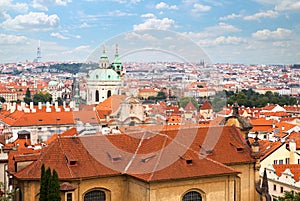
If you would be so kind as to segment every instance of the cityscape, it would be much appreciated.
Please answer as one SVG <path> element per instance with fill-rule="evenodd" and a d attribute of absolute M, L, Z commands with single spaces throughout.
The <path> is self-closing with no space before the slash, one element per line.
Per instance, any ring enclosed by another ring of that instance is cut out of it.
<path fill-rule="evenodd" d="M 0 65 L 0 200 L 29 201 L 213 201 L 271 201 L 300 200 L 300 78 L 299 3 L 294 0 L 268 2 L 263 0 L 254 0 L 244 4 L 237 1 L 227 2 L 189 0 L 148 2 L 137 0 L 109 0 L 51 1 L 39 0 L 19 2 L 12 0 L 4 0 L 0 5 L 1 48 Z"/>

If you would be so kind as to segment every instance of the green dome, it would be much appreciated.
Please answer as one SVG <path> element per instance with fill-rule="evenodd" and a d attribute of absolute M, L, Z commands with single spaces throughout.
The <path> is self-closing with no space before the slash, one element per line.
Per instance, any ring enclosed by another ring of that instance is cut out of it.
<path fill-rule="evenodd" d="M 49 82 L 48 85 L 50 87 L 54 87 L 58 85 L 58 81 L 53 80 Z"/>
<path fill-rule="evenodd" d="M 90 81 L 92 80 L 97 81 L 120 81 L 120 75 L 119 77 L 118 73 L 111 69 L 96 69 L 89 74 L 87 79 Z"/>

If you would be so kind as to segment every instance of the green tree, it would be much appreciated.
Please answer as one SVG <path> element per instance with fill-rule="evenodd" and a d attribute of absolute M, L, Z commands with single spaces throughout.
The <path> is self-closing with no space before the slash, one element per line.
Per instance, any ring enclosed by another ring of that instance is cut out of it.
<path fill-rule="evenodd" d="M 27 88 L 24 99 L 24 101 L 26 104 L 30 104 L 30 102 L 32 102 L 31 96 L 31 92 L 30 92 L 29 88 Z"/>
<path fill-rule="evenodd" d="M 6 101 L 4 97 L 0 97 L 0 102 L 5 103 L 3 102 L 7 102 Z"/>
<path fill-rule="evenodd" d="M 164 92 L 160 91 L 159 93 L 158 91 L 157 98 L 159 100 L 167 99 L 166 98 L 166 96 Z"/>
<path fill-rule="evenodd" d="M 50 177 L 51 179 L 49 180 L 49 184 L 48 197 L 47 195 L 48 199 L 48 200 L 55 201 L 59 201 L 61 200 L 60 195 L 60 188 L 59 184 L 58 175 L 56 171 L 54 169 L 51 177 Z"/>
<path fill-rule="evenodd" d="M 47 196 L 48 182 L 46 177 L 46 173 L 45 166 L 46 165 L 42 164 L 41 169 L 40 185 L 40 194 L 39 201 L 47 201 Z"/>
<path fill-rule="evenodd" d="M 51 169 L 48 167 L 45 171 L 45 168 L 44 163 L 41 167 L 40 189 L 40 196 L 39 201 L 50 201 L 48 200 L 55 201 L 59 201 L 61 200 L 60 195 L 60 186 L 57 172 L 54 169 L 52 174 L 51 172 Z"/>
<path fill-rule="evenodd" d="M 179 106 L 183 108 L 185 108 L 187 104 L 191 101 L 192 101 L 193 105 L 198 109 L 199 107 L 197 102 L 194 98 L 190 97 L 183 97 L 181 98 L 180 98 L 179 102 Z"/>
<path fill-rule="evenodd" d="M 47 92 L 48 93 L 45 93 L 39 92 L 35 94 L 33 98 L 33 101 L 36 106 L 38 103 L 39 102 L 45 103 L 46 102 L 51 102 L 52 100 L 52 96 L 51 94 Z"/>
<path fill-rule="evenodd" d="M 285 190 L 284 195 L 283 197 L 280 197 L 276 200 L 279 201 L 300 201 L 300 193 L 297 193 L 286 191 Z"/>

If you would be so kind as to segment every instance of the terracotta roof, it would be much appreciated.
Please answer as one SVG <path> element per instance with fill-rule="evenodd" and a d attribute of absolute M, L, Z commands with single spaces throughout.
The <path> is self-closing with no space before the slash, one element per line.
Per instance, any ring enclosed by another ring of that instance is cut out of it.
<path fill-rule="evenodd" d="M 17 110 L 12 113 L 9 112 L 11 111 L 1 111 L 0 116 L 1 120 L 10 126 L 18 126 L 45 125 L 58 124 L 62 125 L 67 124 L 74 124 L 73 113 L 69 111 L 69 112 L 63 111 L 65 110 L 61 108 L 61 112 L 56 112 L 53 106 L 52 107 L 52 112 L 46 112 L 46 107 L 42 107 L 40 111 L 36 106 L 36 112 L 24 113 L 26 112 Z"/>
<path fill-rule="evenodd" d="M 140 128 L 130 132 L 126 130 L 128 134 L 108 135 L 94 135 L 78 137 L 61 137 L 56 139 L 47 147 L 41 150 L 41 154 L 38 160 L 28 166 L 15 174 L 18 179 L 39 179 L 40 175 L 40 167 L 44 163 L 46 167 L 57 170 L 60 179 L 72 179 L 113 175 L 126 174 L 148 181 L 153 181 L 194 177 L 205 177 L 215 175 L 237 174 L 238 172 L 226 165 L 241 163 L 251 163 L 255 161 L 250 156 L 251 150 L 242 138 L 239 132 L 234 126 L 202 127 L 192 127 L 168 126 L 170 129 L 155 130 L 155 129 L 144 130 Z M 73 161 L 73 165 L 69 163 Z"/>
<path fill-rule="evenodd" d="M 107 116 L 111 114 L 112 113 L 116 112 L 119 108 L 121 102 L 126 99 L 127 96 L 121 95 L 112 95 L 101 103 L 99 103 L 96 107 L 96 109 L 100 118 L 103 119 Z"/>
<path fill-rule="evenodd" d="M 208 110 L 213 109 L 210 103 L 206 100 L 200 108 L 200 110 Z"/>
<path fill-rule="evenodd" d="M 278 165 L 273 164 L 273 166 L 276 172 L 276 175 L 280 177 L 285 170 L 288 169 L 289 169 L 294 176 L 293 178 L 294 178 L 297 183 L 300 179 L 300 164 L 276 164 Z"/>

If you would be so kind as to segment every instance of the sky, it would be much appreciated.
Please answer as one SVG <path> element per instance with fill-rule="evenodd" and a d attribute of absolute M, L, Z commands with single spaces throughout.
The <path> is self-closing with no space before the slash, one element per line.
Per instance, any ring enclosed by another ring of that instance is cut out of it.
<path fill-rule="evenodd" d="M 117 45 L 119 54 L 125 60 L 134 60 L 138 61 L 146 58 L 154 60 L 159 57 L 164 58 L 171 55 L 186 61 L 195 62 L 203 61 L 214 63 L 272 64 L 291 64 L 300 63 L 300 0 L 226 0 L 222 1 L 214 0 L 149 1 L 143 0 L 26 0 L 21 1 L 11 0 L 0 0 L 0 63 L 33 61 L 37 54 L 37 46 L 41 48 L 41 61 L 55 61 L 66 62 L 70 61 L 85 62 L 94 56 L 99 57 L 104 48 L 109 53 L 114 54 Z"/>

